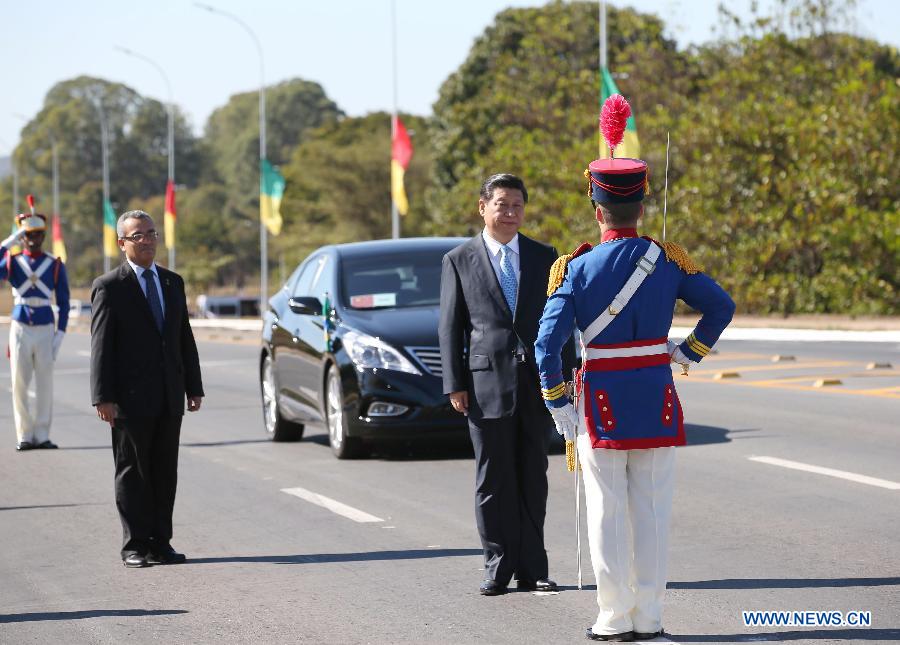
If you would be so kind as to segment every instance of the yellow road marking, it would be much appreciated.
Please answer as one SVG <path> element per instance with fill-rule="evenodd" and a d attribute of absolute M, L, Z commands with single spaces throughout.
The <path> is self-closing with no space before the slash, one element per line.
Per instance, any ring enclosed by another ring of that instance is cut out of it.
<path fill-rule="evenodd" d="M 823 388 L 810 385 L 797 385 L 792 383 L 799 381 L 815 381 L 814 377 L 807 376 L 798 378 L 755 381 L 741 381 L 736 379 L 716 380 L 706 378 L 697 380 L 706 383 L 721 384 L 735 386 L 745 386 L 780 389 L 809 391 L 820 393 L 832 393 L 895 399 L 900 399 L 900 387 L 894 387 L 866 390 L 842 388 L 838 387 L 832 388 Z"/>
<path fill-rule="evenodd" d="M 746 372 L 767 371 L 775 371 L 792 370 L 809 368 L 836 367 L 854 364 L 849 361 L 810 361 L 803 363 L 794 363 L 776 364 L 768 363 L 764 365 L 756 365 L 729 367 L 728 371 L 732 371 L 742 373 Z M 719 373 L 723 370 L 719 367 L 718 369 L 700 370 L 691 370 L 690 375 L 702 375 Z"/>

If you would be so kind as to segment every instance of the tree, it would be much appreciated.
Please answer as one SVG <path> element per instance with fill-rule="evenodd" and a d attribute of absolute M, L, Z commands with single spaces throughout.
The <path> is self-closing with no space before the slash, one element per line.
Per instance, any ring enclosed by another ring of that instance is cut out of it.
<path fill-rule="evenodd" d="M 390 160 L 391 150 L 390 115 L 380 112 L 327 125 L 310 134 L 309 140 L 297 146 L 289 165 L 282 167 L 287 186 L 281 210 L 286 222 L 282 235 L 273 239 L 273 248 L 284 254 L 293 265 L 321 244 L 387 238 L 391 233 Z M 401 229 L 405 237 L 430 233 L 431 221 L 425 202 L 425 191 L 430 178 L 431 158 L 428 123 L 424 118 L 409 115 L 400 115 L 410 133 L 414 149 L 413 157 L 404 177 L 410 204 L 409 214 L 401 218 Z"/>
<path fill-rule="evenodd" d="M 675 206 L 677 236 L 732 293 L 742 310 L 766 313 L 826 312 L 865 314 L 898 313 L 900 233 L 900 87 L 900 59 L 895 49 L 830 30 L 829 2 L 782 2 L 793 37 L 788 37 L 780 23 L 756 20 L 768 29 L 761 37 L 746 36 L 697 52 L 697 67 L 700 72 L 699 98 L 682 112 L 678 125 L 683 174 L 673 186 L 669 204 Z"/>
<path fill-rule="evenodd" d="M 226 105 L 214 111 L 207 122 L 205 134 L 216 179 L 228 188 L 229 195 L 242 207 L 252 210 L 258 202 L 259 184 L 259 108 L 257 91 L 233 95 Z M 304 140 L 307 132 L 324 124 L 337 122 L 344 114 L 317 83 L 300 79 L 292 79 L 267 88 L 266 95 L 267 117 L 267 157 L 275 166 L 287 163 L 295 146 Z"/>
<path fill-rule="evenodd" d="M 453 234 L 471 233 L 482 225 L 477 215 L 477 192 L 484 178 L 496 172 L 511 172 L 525 179 L 530 198 L 524 231 L 567 250 L 579 240 L 596 238 L 597 230 L 586 194 L 588 181 L 582 175 L 589 162 L 598 156 L 599 91 L 597 5 L 590 2 L 552 3 L 544 7 L 505 10 L 476 42 L 464 64 L 443 83 L 434 111 L 435 182 L 429 198 L 437 231 Z M 681 76 L 675 71 L 684 64 L 672 41 L 663 38 L 663 24 L 657 17 L 610 8 L 608 17 L 610 68 L 629 75 L 619 81 L 621 90 L 632 99 L 642 143 L 653 140 L 646 130 L 650 113 L 659 106 L 674 104 Z M 646 146 L 650 162 L 664 155 L 664 146 Z"/>
<path fill-rule="evenodd" d="M 120 213 L 127 204 L 140 204 L 144 200 L 164 193 L 167 174 L 167 127 L 165 107 L 158 101 L 143 98 L 127 86 L 84 76 L 56 84 L 47 94 L 42 110 L 23 128 L 21 142 L 14 154 L 19 171 L 21 195 L 36 194 L 40 210 L 49 214 L 52 208 L 52 140 L 58 145 L 61 212 L 68 253 L 70 278 L 75 285 L 89 284 L 102 268 L 99 242 L 102 238 L 102 192 L 100 114 L 101 106 L 109 125 L 109 156 L 111 201 Z M 176 165 L 179 183 L 195 185 L 203 164 L 202 150 L 182 114 L 176 113 Z"/>

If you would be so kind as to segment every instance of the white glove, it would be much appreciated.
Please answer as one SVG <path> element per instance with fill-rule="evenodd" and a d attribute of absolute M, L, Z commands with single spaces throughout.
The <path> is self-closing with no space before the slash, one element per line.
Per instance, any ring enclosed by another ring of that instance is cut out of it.
<path fill-rule="evenodd" d="M 553 407 L 549 409 L 558 433 L 564 437 L 566 441 L 574 441 L 576 436 L 578 421 L 578 416 L 576 411 L 571 403 L 567 403 L 564 407 Z"/>
<path fill-rule="evenodd" d="M 679 364 L 684 368 L 685 372 L 695 363 L 682 352 L 680 348 L 680 343 L 677 343 L 671 340 L 667 340 L 667 347 L 670 358 L 670 362 L 674 362 Z"/>
<path fill-rule="evenodd" d="M 53 360 L 55 361 L 57 357 L 66 332 L 60 330 L 56 330 L 52 342 L 52 352 Z"/>
<path fill-rule="evenodd" d="M 0 244 L 7 250 L 18 243 L 24 236 L 26 232 L 24 228 L 19 228 L 7 238 L 3 240 Z"/>

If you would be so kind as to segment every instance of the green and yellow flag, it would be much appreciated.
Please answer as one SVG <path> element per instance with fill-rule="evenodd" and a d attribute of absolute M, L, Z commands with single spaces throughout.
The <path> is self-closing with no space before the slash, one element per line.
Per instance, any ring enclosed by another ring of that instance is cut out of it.
<path fill-rule="evenodd" d="M 279 235 L 282 225 L 282 218 L 280 212 L 280 205 L 284 191 L 285 185 L 284 177 L 271 165 L 267 159 L 262 159 L 261 163 L 260 186 L 260 214 L 261 220 L 271 235 Z"/>
<path fill-rule="evenodd" d="M 628 117 L 623 140 L 615 149 L 616 157 L 640 158 L 640 148 L 635 119 L 633 115 Z M 608 68 L 604 67 L 601 71 L 601 87 L 600 106 L 602 107 L 606 100 L 613 94 L 621 94 L 614 81 Z M 601 134 L 599 145 L 599 159 L 609 158 L 610 152 L 608 147 L 604 143 Z"/>
<path fill-rule="evenodd" d="M 108 200 L 104 199 L 103 204 L 103 222 L 104 256 L 111 258 L 118 258 L 119 254 L 119 248 L 117 244 L 116 222 L 117 218 L 114 210 L 111 204 Z"/>

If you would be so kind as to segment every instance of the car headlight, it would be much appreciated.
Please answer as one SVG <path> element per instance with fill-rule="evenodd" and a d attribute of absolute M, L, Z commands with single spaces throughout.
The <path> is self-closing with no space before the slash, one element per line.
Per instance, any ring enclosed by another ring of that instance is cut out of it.
<path fill-rule="evenodd" d="M 421 374 L 420 370 L 416 367 L 395 348 L 375 337 L 355 331 L 349 330 L 343 334 L 342 339 L 346 351 L 358 368 L 374 368 L 389 369 L 414 374 Z"/>

